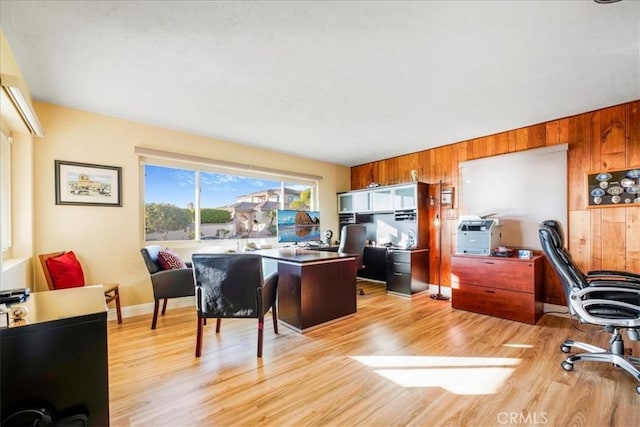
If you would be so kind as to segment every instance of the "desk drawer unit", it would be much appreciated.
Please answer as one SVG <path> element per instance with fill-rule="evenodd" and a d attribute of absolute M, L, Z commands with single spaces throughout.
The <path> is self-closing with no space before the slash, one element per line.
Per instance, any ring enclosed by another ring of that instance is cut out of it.
<path fill-rule="evenodd" d="M 398 250 L 394 249 L 387 252 L 386 273 L 387 291 L 393 293 L 405 296 L 411 296 L 417 293 L 425 291 L 429 289 L 428 264 L 428 250 L 424 249 L 412 250 Z"/>
<path fill-rule="evenodd" d="M 532 259 L 505 258 L 465 255 L 453 255 L 451 259 L 452 308 L 460 309 L 512 320 L 533 324 L 537 323 L 543 312 L 543 260 L 541 256 L 537 256 Z"/>

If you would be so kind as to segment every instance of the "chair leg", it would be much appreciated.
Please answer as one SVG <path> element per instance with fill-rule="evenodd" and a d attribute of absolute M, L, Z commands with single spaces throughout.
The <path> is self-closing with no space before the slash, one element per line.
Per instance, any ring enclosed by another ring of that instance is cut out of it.
<path fill-rule="evenodd" d="M 167 304 L 168 298 L 165 298 L 164 301 L 162 310 L 161 314 L 164 315 L 165 315 Z"/>
<path fill-rule="evenodd" d="M 217 318 L 216 323 L 216 333 L 219 333 L 220 332 L 221 322 L 221 318 Z"/>
<path fill-rule="evenodd" d="M 151 329 L 154 330 L 156 329 L 157 319 L 159 307 L 159 301 L 160 300 L 156 299 L 154 301 L 154 311 L 152 321 Z"/>
<path fill-rule="evenodd" d="M 117 320 L 118 324 L 122 324 L 121 304 L 120 299 L 119 290 L 120 289 L 116 288 L 114 289 L 115 297 L 116 308 Z"/>
<path fill-rule="evenodd" d="M 202 345 L 202 338 L 204 322 L 203 323 L 204 318 L 198 316 L 197 322 L 197 330 L 196 349 L 195 356 L 198 357 L 202 356 L 201 355 Z"/>
<path fill-rule="evenodd" d="M 278 334 L 278 325 L 277 310 L 275 304 L 274 304 L 271 309 L 272 311 L 273 325 L 275 334 Z"/>
<path fill-rule="evenodd" d="M 264 321 L 264 317 L 259 317 L 258 320 L 258 340 L 257 357 L 260 358 L 262 357 L 263 337 Z"/>

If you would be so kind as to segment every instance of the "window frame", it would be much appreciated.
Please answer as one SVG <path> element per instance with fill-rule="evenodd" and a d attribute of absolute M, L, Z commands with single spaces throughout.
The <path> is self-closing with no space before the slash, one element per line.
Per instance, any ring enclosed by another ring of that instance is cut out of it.
<path fill-rule="evenodd" d="M 0 249 L 2 253 L 2 258 L 5 259 L 11 256 L 12 244 L 12 187 L 11 162 L 12 164 L 11 146 L 13 141 L 10 132 L 6 131 L 5 127 L 0 123 L 0 206 Z"/>
<path fill-rule="evenodd" d="M 201 173 L 210 173 L 232 175 L 280 182 L 279 209 L 285 206 L 284 184 L 293 184 L 311 187 L 312 191 L 309 210 L 318 210 L 319 188 L 321 177 L 290 172 L 249 166 L 240 168 L 232 166 L 228 162 L 224 162 L 213 159 L 204 159 L 208 161 L 203 163 L 202 158 L 193 157 L 199 161 L 184 161 L 184 155 L 176 155 L 176 159 L 165 155 L 169 153 L 161 152 L 166 154 L 161 156 L 143 155 L 139 152 L 139 180 L 141 213 L 140 217 L 141 231 L 140 239 L 143 244 L 154 244 L 178 246 L 182 245 L 208 243 L 212 240 L 204 240 L 200 238 L 201 224 L 200 213 Z M 145 213 L 146 209 L 146 182 L 145 169 L 147 165 L 195 171 L 194 198 L 194 238 L 181 240 L 147 240 Z M 215 241 L 236 244 L 238 238 L 220 239 Z M 277 236 L 267 239 L 276 241 Z"/>

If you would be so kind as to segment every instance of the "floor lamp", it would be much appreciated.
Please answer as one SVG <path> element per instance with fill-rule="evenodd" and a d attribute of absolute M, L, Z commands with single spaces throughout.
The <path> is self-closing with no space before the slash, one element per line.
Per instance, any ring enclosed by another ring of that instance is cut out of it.
<path fill-rule="evenodd" d="M 437 211 L 436 216 L 434 220 L 434 226 L 438 233 L 438 263 L 437 261 L 438 271 L 437 275 L 438 279 L 437 283 L 438 285 L 438 292 L 435 294 L 431 294 L 431 298 L 437 300 L 442 300 L 444 301 L 449 300 L 449 297 L 442 294 L 441 291 L 441 268 L 442 264 L 441 262 L 442 250 L 441 246 L 442 242 L 442 228 L 441 217 L 442 195 L 442 181 L 440 180 L 438 188 Z"/>

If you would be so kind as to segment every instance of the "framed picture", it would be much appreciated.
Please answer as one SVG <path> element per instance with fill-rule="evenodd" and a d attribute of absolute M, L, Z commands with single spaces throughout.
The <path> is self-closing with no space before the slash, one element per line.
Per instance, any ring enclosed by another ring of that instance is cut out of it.
<path fill-rule="evenodd" d="M 448 206 L 452 206 L 453 204 L 453 190 L 452 186 L 447 188 L 443 188 L 441 191 L 441 205 Z"/>
<path fill-rule="evenodd" d="M 56 204 L 61 205 L 115 206 L 122 207 L 121 192 L 121 167 L 108 166 L 55 160 L 55 182 Z"/>
<path fill-rule="evenodd" d="M 587 196 L 589 208 L 598 207 L 612 207 L 619 206 L 640 205 L 640 167 L 611 171 L 604 171 L 587 174 L 587 186 L 588 192 Z"/>

